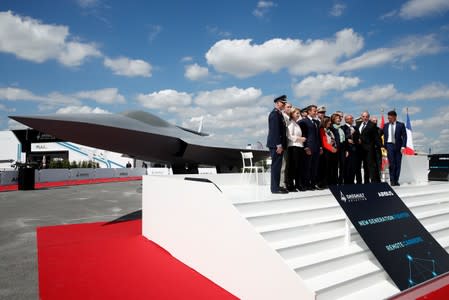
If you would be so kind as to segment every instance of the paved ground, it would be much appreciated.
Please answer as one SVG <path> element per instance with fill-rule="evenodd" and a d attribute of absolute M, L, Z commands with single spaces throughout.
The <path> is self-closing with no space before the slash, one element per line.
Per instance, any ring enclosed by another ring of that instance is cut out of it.
<path fill-rule="evenodd" d="M 0 299 L 38 299 L 38 285 L 36 235 L 36 227 L 65 224 L 84 223 L 103 221 L 111 221 L 141 209 L 141 181 L 131 181 L 127 182 L 100 184 L 55 188 L 43 190 L 28 191 L 0 192 Z"/>

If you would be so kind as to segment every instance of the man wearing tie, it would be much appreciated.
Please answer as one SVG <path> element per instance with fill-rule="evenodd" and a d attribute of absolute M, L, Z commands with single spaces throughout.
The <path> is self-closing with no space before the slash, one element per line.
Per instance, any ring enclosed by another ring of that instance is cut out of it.
<path fill-rule="evenodd" d="M 283 153 L 285 150 L 287 145 L 286 126 L 285 120 L 282 114 L 282 111 L 287 101 L 287 97 L 283 95 L 274 99 L 275 107 L 269 115 L 268 122 L 268 129 L 267 146 L 269 149 L 272 161 L 271 168 L 271 185 L 270 185 L 272 193 L 289 193 L 286 189 L 280 187 L 280 176 L 282 164 L 283 157 Z"/>
<path fill-rule="evenodd" d="M 384 126 L 383 130 L 384 134 L 384 145 L 387 150 L 387 154 L 389 163 L 389 168 L 390 180 L 391 186 L 399 186 L 399 178 L 401 169 L 401 165 L 402 153 L 406 146 L 407 142 L 407 136 L 406 129 L 404 123 L 397 121 L 397 113 L 394 111 L 389 111 L 388 114 L 388 123 Z"/>
<path fill-rule="evenodd" d="M 321 153 L 323 152 L 321 142 L 319 131 L 320 122 L 316 119 L 317 111 L 317 105 L 311 105 L 306 108 L 308 116 L 299 121 L 299 125 L 303 134 L 306 139 L 304 143 L 304 150 L 305 152 L 302 170 L 303 171 L 302 175 L 303 185 L 306 189 L 311 190 L 321 190 L 322 188 L 317 185 L 318 177 L 317 179 L 318 173 L 319 161 Z"/>

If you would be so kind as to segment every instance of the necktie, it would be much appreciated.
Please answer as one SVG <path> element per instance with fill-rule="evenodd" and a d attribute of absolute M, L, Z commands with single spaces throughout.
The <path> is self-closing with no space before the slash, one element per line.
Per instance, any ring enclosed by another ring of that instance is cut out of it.
<path fill-rule="evenodd" d="M 391 125 L 390 123 L 390 131 L 391 141 L 394 145 L 395 141 L 395 127 L 393 122 Z"/>
<path fill-rule="evenodd" d="M 366 125 L 366 123 L 363 123 L 361 129 L 360 128 L 360 132 L 361 134 L 364 129 Z"/>

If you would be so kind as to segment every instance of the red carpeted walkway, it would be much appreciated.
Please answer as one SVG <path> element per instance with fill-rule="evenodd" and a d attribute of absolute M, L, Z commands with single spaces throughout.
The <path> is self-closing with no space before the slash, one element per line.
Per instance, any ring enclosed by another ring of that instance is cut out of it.
<path fill-rule="evenodd" d="M 235 297 L 203 276 L 174 258 L 167 252 L 156 244 L 148 240 L 141 235 L 141 220 L 112 223 L 96 223 L 43 227 L 37 229 L 38 264 L 39 276 L 39 291 L 40 299 L 150 299 L 237 299 Z"/>
<path fill-rule="evenodd" d="M 134 176 L 132 177 L 110 178 L 87 179 L 77 180 L 71 180 L 51 182 L 39 182 L 35 183 L 35 189 L 39 189 L 55 187 L 66 186 L 80 185 L 91 184 L 105 183 L 116 182 L 133 181 L 142 179 L 142 176 Z M 5 191 L 18 191 L 18 184 L 13 184 L 11 185 L 0 185 L 0 192 Z"/>

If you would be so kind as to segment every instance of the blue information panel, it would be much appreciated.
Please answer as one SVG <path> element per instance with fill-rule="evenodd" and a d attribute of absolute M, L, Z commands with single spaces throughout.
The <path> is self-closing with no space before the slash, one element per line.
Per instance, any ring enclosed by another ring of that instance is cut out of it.
<path fill-rule="evenodd" d="M 445 249 L 437 242 L 412 213 L 390 186 L 386 183 L 376 184 L 331 186 L 330 189 L 350 220 L 374 255 L 401 291 L 449 271 L 449 256 Z"/>

